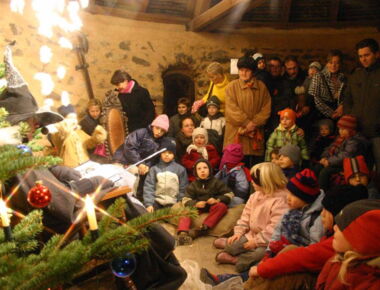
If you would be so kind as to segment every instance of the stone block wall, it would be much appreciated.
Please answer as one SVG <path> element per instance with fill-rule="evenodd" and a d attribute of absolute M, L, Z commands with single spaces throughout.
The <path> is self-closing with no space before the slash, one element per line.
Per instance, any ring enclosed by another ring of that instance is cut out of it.
<path fill-rule="evenodd" d="M 87 36 L 89 43 L 89 50 L 86 56 L 95 97 L 103 98 L 106 91 L 113 88 L 109 81 L 114 70 L 122 68 L 127 70 L 142 86 L 146 87 L 157 102 L 157 111 L 161 113 L 163 90 L 162 75 L 169 67 L 184 63 L 189 68 L 194 78 L 196 98 L 204 94 L 207 88 L 208 82 L 204 72 L 208 64 L 213 61 L 220 61 L 229 72 L 229 58 L 239 58 L 246 49 L 256 49 L 268 56 L 277 55 L 282 58 L 289 54 L 297 55 L 305 66 L 311 61 L 318 60 L 323 62 L 329 50 L 334 48 L 341 49 L 346 55 L 347 70 L 355 66 L 356 59 L 353 47 L 357 41 L 370 36 L 380 41 L 380 35 L 376 28 L 328 29 L 329 28 L 313 29 L 279 30 L 264 28 L 242 30 L 232 33 L 197 33 L 186 31 L 184 25 L 175 25 L 137 21 L 104 15 L 95 15 L 83 11 L 82 18 L 84 25 L 82 30 Z M 41 105 L 44 97 L 40 92 L 40 83 L 32 77 L 36 72 L 41 71 L 52 73 L 55 84 L 54 94 L 57 106 L 59 106 L 58 97 L 64 89 L 71 94 L 73 103 L 82 108 L 88 99 L 83 75 L 81 71 L 74 70 L 78 60 L 75 52 L 60 47 L 57 43 L 58 36 L 64 34 L 58 31 L 56 36 L 51 39 L 47 39 L 37 34 L 37 22 L 29 6 L 23 16 L 10 12 L 9 4 L 2 1 L 0 5 L 3 24 L 0 28 L 0 43 L 2 49 L 8 41 L 17 40 L 14 50 L 14 62 L 30 85 L 31 90 Z M 53 50 L 54 55 L 51 63 L 43 66 L 39 60 L 39 47 L 44 44 L 49 45 Z M 55 76 L 55 71 L 58 64 L 64 64 L 69 72 L 63 80 L 58 80 Z M 70 35 L 75 44 L 77 39 L 75 35 Z"/>

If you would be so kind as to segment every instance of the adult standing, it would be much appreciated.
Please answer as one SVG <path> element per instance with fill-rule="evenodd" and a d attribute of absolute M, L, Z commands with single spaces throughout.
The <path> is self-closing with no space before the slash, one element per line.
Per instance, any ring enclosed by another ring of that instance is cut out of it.
<path fill-rule="evenodd" d="M 220 108 L 220 112 L 224 113 L 225 107 L 225 89 L 229 82 L 229 81 L 226 75 L 221 64 L 217 62 L 213 62 L 207 67 L 206 72 L 208 77 L 210 81 L 210 84 L 206 94 L 201 100 L 195 101 L 192 107 L 192 111 L 193 115 L 201 106 L 205 105 L 209 97 L 216 96 L 219 100 L 221 104 Z"/>
<path fill-rule="evenodd" d="M 336 119 L 342 116 L 343 112 L 343 105 L 342 94 L 344 86 L 347 82 L 345 76 L 341 71 L 342 57 L 342 52 L 338 50 L 331 50 L 327 57 L 327 63 L 325 69 L 313 76 L 308 92 L 314 99 L 315 106 L 320 118 L 325 118 Z"/>
<path fill-rule="evenodd" d="M 141 128 L 145 128 L 151 124 L 155 116 L 155 109 L 148 90 L 139 85 L 137 81 L 132 79 L 132 78 L 126 71 L 120 70 L 116 70 L 111 78 L 111 84 L 115 85 L 118 92 L 118 98 L 126 115 L 128 119 L 127 124 L 129 133 L 137 129 Z"/>
<path fill-rule="evenodd" d="M 380 72 L 379 49 L 379 45 L 377 41 L 373 39 L 364 39 L 356 44 L 356 48 L 360 62 L 362 67 L 357 69 L 349 78 L 346 89 L 344 92 L 344 113 L 355 115 L 357 118 L 363 134 L 366 137 L 371 141 L 374 160 L 376 167 L 376 179 L 377 187 L 380 188 L 380 107 Z"/>
<path fill-rule="evenodd" d="M 292 92 L 294 97 L 294 91 L 297 86 L 301 86 L 303 83 L 307 75 L 305 71 L 301 69 L 297 59 L 297 57 L 290 55 L 285 58 L 284 62 L 285 72 L 284 76 L 285 78 L 288 82 L 290 86 Z"/>
<path fill-rule="evenodd" d="M 226 89 L 226 103 L 225 111 L 226 125 L 224 143 L 224 147 L 230 144 L 235 143 L 238 137 L 243 147 L 243 152 L 245 156 L 244 160 L 247 168 L 263 160 L 264 148 L 263 127 L 270 115 L 271 107 L 271 98 L 268 90 L 263 82 L 258 80 L 254 76 L 254 72 L 256 67 L 256 63 L 251 56 L 246 55 L 240 58 L 237 64 L 239 72 L 239 79 L 230 82 Z"/>
<path fill-rule="evenodd" d="M 269 60 L 269 75 L 267 87 L 270 93 L 272 99 L 271 108 L 271 114 L 266 126 L 265 134 L 267 138 L 279 124 L 279 119 L 278 112 L 283 110 L 287 108 L 293 108 L 294 106 L 295 100 L 289 83 L 282 74 L 283 65 L 281 59 L 277 57 L 271 57 Z"/>

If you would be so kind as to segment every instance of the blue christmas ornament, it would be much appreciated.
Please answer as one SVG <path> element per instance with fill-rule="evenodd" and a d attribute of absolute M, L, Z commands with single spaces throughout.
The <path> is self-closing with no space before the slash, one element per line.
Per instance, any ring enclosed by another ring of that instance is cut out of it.
<path fill-rule="evenodd" d="M 24 144 L 19 144 L 21 145 L 17 145 L 16 147 L 21 150 L 24 154 L 32 154 L 32 152 L 31 148 Z"/>
<path fill-rule="evenodd" d="M 121 278 L 126 278 L 133 274 L 136 268 L 136 259 L 134 255 L 132 254 L 126 254 L 125 256 L 114 259 L 110 264 L 111 264 L 111 269 L 114 275 Z"/>

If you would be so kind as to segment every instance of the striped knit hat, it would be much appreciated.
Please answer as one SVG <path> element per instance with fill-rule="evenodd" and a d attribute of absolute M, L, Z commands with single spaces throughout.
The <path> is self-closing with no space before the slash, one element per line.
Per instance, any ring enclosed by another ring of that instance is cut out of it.
<path fill-rule="evenodd" d="M 315 174 L 312 170 L 308 169 L 304 169 L 303 171 L 299 172 L 293 177 L 288 181 L 287 188 L 291 193 L 307 203 L 311 203 L 314 202 L 320 193 L 320 189 Z"/>
<path fill-rule="evenodd" d="M 337 123 L 337 127 L 339 128 L 351 130 L 356 130 L 357 128 L 357 120 L 355 116 L 351 115 L 345 115 L 341 117 Z"/>
<path fill-rule="evenodd" d="M 369 170 L 367 166 L 365 161 L 364 156 L 360 155 L 353 158 L 344 158 L 343 163 L 344 176 L 347 183 L 350 178 L 355 174 L 360 173 L 369 176 Z"/>

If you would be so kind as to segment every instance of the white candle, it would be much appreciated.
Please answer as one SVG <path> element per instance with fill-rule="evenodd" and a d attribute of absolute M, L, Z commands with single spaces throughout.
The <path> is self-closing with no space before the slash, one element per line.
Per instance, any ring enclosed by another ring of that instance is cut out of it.
<path fill-rule="evenodd" d="M 4 200 L 0 199 L 0 214 L 3 228 L 4 227 L 8 227 L 10 225 L 10 221 L 7 212 L 7 208 L 5 203 Z"/>
<path fill-rule="evenodd" d="M 90 196 L 86 194 L 85 205 L 90 230 L 93 231 L 97 230 L 98 228 L 96 217 L 94 204 Z"/>

